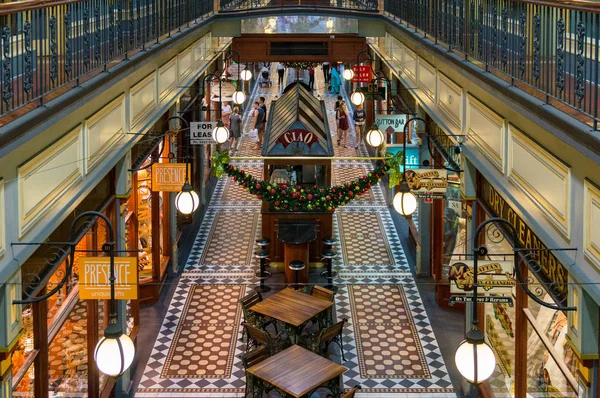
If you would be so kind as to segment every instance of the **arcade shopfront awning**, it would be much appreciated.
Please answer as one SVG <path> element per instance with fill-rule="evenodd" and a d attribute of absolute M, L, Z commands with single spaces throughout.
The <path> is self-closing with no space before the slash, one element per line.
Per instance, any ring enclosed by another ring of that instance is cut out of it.
<path fill-rule="evenodd" d="M 295 85 L 278 99 L 271 103 L 265 135 L 262 156 L 300 156 L 304 155 L 315 156 L 334 156 L 332 141 L 324 101 L 318 99 L 299 83 Z"/>

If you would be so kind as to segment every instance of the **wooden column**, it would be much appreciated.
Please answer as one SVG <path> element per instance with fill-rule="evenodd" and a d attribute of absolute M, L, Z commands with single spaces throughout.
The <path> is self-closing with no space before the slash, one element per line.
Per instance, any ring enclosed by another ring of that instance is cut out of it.
<path fill-rule="evenodd" d="M 87 318 L 87 337 L 88 379 L 88 397 L 99 397 L 100 393 L 99 372 L 94 359 L 94 355 L 95 347 L 99 339 L 99 335 L 98 331 L 99 327 L 98 318 L 98 300 L 86 300 Z"/>
<path fill-rule="evenodd" d="M 528 296 L 520 285 L 517 283 L 515 305 L 516 309 L 515 332 L 515 397 L 525 397 L 527 389 L 527 334 L 528 322 L 523 310 L 528 307 Z M 519 261 L 518 266 L 524 280 L 528 279 L 528 271 L 527 267 L 523 261 Z"/>
<path fill-rule="evenodd" d="M 34 362 L 34 392 L 36 397 L 48 397 L 49 393 L 49 355 L 48 332 L 47 316 L 48 310 L 48 304 L 46 299 L 40 302 L 32 304 L 33 310 L 33 317 L 34 349 L 39 350 Z M 45 294 L 45 288 L 38 294 L 41 295 Z"/>

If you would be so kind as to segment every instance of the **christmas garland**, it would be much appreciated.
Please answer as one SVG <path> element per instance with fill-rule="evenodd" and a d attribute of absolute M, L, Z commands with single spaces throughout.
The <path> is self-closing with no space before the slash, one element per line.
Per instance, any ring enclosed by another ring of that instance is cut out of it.
<path fill-rule="evenodd" d="M 301 69 L 307 69 L 316 67 L 317 64 L 310 62 L 283 62 L 284 66 L 288 68 Z"/>
<path fill-rule="evenodd" d="M 229 150 L 217 151 L 212 155 L 213 167 L 213 174 L 220 179 L 224 173 L 230 177 L 249 192 L 261 200 L 265 200 L 274 206 L 276 210 L 305 212 L 309 211 L 323 211 L 334 212 L 337 207 L 342 206 L 364 194 L 374 185 L 381 182 L 382 177 L 388 173 L 390 178 L 390 184 L 398 184 L 401 179 L 400 166 L 402 162 L 403 153 L 392 154 L 388 153 L 383 166 L 378 167 L 367 175 L 343 185 L 324 188 L 320 188 L 316 185 L 308 187 L 272 184 L 265 181 L 258 180 L 249 173 L 230 164 Z"/>

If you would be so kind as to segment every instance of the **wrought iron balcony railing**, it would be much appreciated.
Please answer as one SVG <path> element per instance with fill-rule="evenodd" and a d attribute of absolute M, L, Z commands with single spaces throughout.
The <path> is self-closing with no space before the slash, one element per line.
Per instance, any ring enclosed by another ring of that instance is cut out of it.
<path fill-rule="evenodd" d="M 204 0 L 60 0 L 50 3 L 43 1 L 28 1 L 0 4 L 1 41 L 0 54 L 0 117 L 18 109 L 23 111 L 40 105 L 64 91 L 78 85 L 96 72 L 107 69 L 115 63 L 187 26 L 197 22 L 213 12 L 213 2 Z"/>
<path fill-rule="evenodd" d="M 592 126 L 598 131 L 599 111 L 598 94 L 600 50 L 600 3 L 571 1 L 567 3 L 530 0 L 386 0 L 384 8 L 386 13 L 420 34 L 473 62 L 527 92 Z"/>
<path fill-rule="evenodd" d="M 331 8 L 366 11 L 378 11 L 378 0 L 220 0 L 219 12 L 252 10 L 260 9 L 290 7 L 327 8 Z"/>

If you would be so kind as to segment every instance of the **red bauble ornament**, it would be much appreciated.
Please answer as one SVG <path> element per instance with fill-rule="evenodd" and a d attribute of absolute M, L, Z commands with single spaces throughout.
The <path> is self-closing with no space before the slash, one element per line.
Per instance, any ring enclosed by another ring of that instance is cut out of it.
<path fill-rule="evenodd" d="M 335 208 L 332 208 L 331 211 L 331 213 L 334 213 L 335 212 Z"/>
<path fill-rule="evenodd" d="M 354 196 L 353 191 L 349 191 L 348 194 L 349 196 L 353 196 L 353 194 Z"/>
<path fill-rule="evenodd" d="M 299 184 L 297 187 L 298 190 L 301 190 L 302 188 Z"/>
<path fill-rule="evenodd" d="M 378 178 L 379 178 L 379 174 L 375 174 L 375 177 Z"/>
<path fill-rule="evenodd" d="M 237 181 L 237 176 L 235 176 L 233 177 L 234 181 L 238 182 Z"/>
<path fill-rule="evenodd" d="M 286 195 L 286 191 L 284 189 L 281 193 L 282 195 Z"/>
<path fill-rule="evenodd" d="M 294 198 L 295 199 L 297 195 L 297 194 L 293 192 L 292 194 L 292 198 Z"/>
<path fill-rule="evenodd" d="M 313 196 L 312 194 L 308 194 L 307 196 L 308 200 L 312 200 Z"/>
<path fill-rule="evenodd" d="M 256 184 L 255 187 L 256 189 L 260 189 L 261 187 L 261 185 L 260 184 Z"/>
<path fill-rule="evenodd" d="M 282 187 L 283 189 L 287 189 L 288 187 L 285 183 Z"/>
<path fill-rule="evenodd" d="M 334 193 L 337 191 L 334 189 L 333 188 L 331 192 Z"/>
<path fill-rule="evenodd" d="M 258 194 L 259 195 L 256 195 L 258 199 L 262 199 L 262 195 Z"/>
<path fill-rule="evenodd" d="M 370 181 L 368 184 L 368 187 L 371 187 L 372 185 L 372 184 Z"/>
<path fill-rule="evenodd" d="M 276 206 L 279 206 L 280 204 L 280 202 L 278 201 L 276 201 L 274 202 Z"/>
<path fill-rule="evenodd" d="M 313 189 L 318 189 L 318 187 L 319 186 L 315 185 L 314 184 Z"/>
<path fill-rule="evenodd" d="M 273 194 L 277 193 L 276 192 L 276 190 L 275 189 L 271 189 L 270 193 Z"/>
<path fill-rule="evenodd" d="M 331 200 L 331 196 L 329 195 L 327 195 L 326 198 L 326 200 L 330 201 Z"/>

